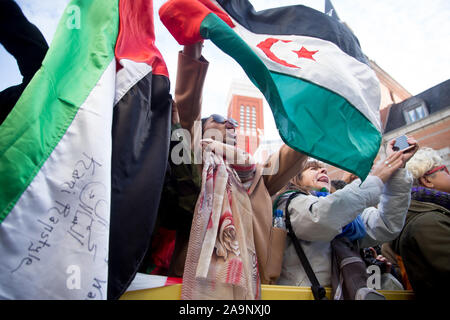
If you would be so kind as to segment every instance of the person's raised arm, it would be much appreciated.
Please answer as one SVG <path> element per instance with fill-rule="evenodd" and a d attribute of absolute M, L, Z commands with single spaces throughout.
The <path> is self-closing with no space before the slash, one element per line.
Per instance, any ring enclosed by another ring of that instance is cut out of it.
<path fill-rule="evenodd" d="M 399 234 L 403 227 L 410 202 L 410 192 L 412 184 L 412 175 L 404 168 L 406 163 L 415 153 L 419 147 L 417 142 L 412 136 L 407 140 L 411 147 L 400 151 L 394 152 L 393 147 L 396 140 L 392 140 L 387 147 L 387 156 L 385 160 L 379 162 L 373 169 L 371 174 L 379 176 L 385 184 L 379 203 L 377 207 L 367 208 L 361 215 L 366 228 L 366 236 L 358 242 L 363 247 L 367 247 L 371 246 L 392 240 Z"/>
<path fill-rule="evenodd" d="M 201 55 L 202 47 L 203 43 L 199 42 L 192 45 L 188 45 L 184 46 L 183 51 L 179 52 L 176 84 L 175 91 L 175 99 L 182 128 L 187 129 L 193 136 L 193 130 L 194 122 L 201 119 L 201 112 L 202 94 L 204 82 L 209 64 Z"/>
<path fill-rule="evenodd" d="M 288 145 L 283 144 L 278 151 L 270 156 L 263 166 L 262 172 L 265 184 L 271 196 L 275 194 L 283 187 L 297 174 L 301 171 L 309 156 L 291 149 Z"/>

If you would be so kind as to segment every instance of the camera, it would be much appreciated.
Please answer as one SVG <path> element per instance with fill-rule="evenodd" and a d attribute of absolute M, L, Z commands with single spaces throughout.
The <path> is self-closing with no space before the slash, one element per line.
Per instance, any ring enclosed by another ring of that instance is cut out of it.
<path fill-rule="evenodd" d="M 366 266 L 373 265 L 379 266 L 381 274 L 382 273 L 386 273 L 387 267 L 386 263 L 378 260 L 374 257 L 373 256 L 372 251 L 368 248 L 363 248 L 365 249 L 361 249 L 361 255 L 363 259 L 366 264 Z"/>

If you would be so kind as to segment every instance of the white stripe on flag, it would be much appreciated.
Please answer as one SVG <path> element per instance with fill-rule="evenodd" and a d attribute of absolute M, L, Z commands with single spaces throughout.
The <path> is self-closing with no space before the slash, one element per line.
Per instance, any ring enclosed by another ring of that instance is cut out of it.
<path fill-rule="evenodd" d="M 255 34 L 233 21 L 237 25 L 233 29 L 252 49 L 265 64 L 269 70 L 307 80 L 334 92 L 346 99 L 355 107 L 381 132 L 381 124 L 379 115 L 380 95 L 380 89 L 378 80 L 373 70 L 365 64 L 360 62 L 342 51 L 333 43 L 316 38 L 301 36 L 295 36 Z M 271 60 L 257 45 L 268 38 L 274 38 L 290 42 L 278 41 L 270 48 L 274 55 L 290 64 L 298 66 L 299 68 L 288 67 Z M 295 52 L 303 47 L 310 51 L 318 51 L 311 56 L 315 59 L 299 58 Z"/>
<path fill-rule="evenodd" d="M 111 131 L 113 104 L 115 89 L 115 60 L 113 60 L 80 108 L 69 128 L 29 186 L 0 226 L 0 256 L 2 260 L 0 267 L 0 298 L 15 299 L 83 299 L 87 298 L 106 299 L 108 268 L 107 260 L 108 254 L 111 183 Z"/>
<path fill-rule="evenodd" d="M 166 276 L 152 275 L 145 274 L 141 273 L 136 273 L 135 277 L 126 291 L 133 291 L 147 289 L 162 287 L 175 284 L 177 283 L 181 283 L 182 278 L 170 278 Z"/>
<path fill-rule="evenodd" d="M 140 80 L 145 77 L 148 73 L 152 71 L 152 67 L 146 63 L 141 63 L 137 62 L 127 59 L 121 59 L 119 62 L 123 68 L 117 72 L 116 86 L 116 90 L 114 102 L 115 106 L 129 90 Z"/>

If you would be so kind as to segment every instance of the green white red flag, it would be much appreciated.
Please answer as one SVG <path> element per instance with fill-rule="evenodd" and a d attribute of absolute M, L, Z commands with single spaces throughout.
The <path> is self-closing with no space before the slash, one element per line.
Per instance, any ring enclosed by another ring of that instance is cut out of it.
<path fill-rule="evenodd" d="M 40 68 L 9 115 L 0 128 L 0 299 L 117 299 L 131 282 L 147 250 L 156 218 L 168 155 L 171 101 L 167 68 L 154 42 L 152 1 L 142 0 L 72 0 L 61 18 L 49 50 Z M 80 19 L 79 23 L 70 24 L 71 19 Z"/>

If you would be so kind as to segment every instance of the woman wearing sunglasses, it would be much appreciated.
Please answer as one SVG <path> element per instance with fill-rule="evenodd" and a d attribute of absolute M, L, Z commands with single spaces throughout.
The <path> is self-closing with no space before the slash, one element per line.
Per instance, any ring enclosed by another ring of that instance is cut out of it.
<path fill-rule="evenodd" d="M 201 119 L 201 97 L 208 64 L 201 54 L 202 44 L 198 43 L 193 45 L 186 45 L 179 54 L 174 103 L 172 113 L 172 129 L 182 128 L 190 132 L 192 151 L 200 146 L 210 158 L 215 156 L 214 161 L 206 162 L 204 151 L 202 164 L 186 164 L 176 165 L 169 161 L 171 168 L 172 193 L 163 192 L 163 196 L 172 207 L 169 211 L 160 207 L 162 225 L 176 230 L 176 241 L 167 276 L 183 277 L 188 266 L 192 271 L 192 265 L 203 264 L 202 258 L 198 258 L 199 252 L 194 252 L 195 248 L 189 249 L 195 242 L 192 238 L 206 239 L 208 235 L 198 235 L 193 227 L 196 223 L 200 204 L 205 203 L 202 199 L 222 199 L 229 200 L 231 214 L 225 209 L 220 215 L 216 249 L 212 253 L 220 258 L 210 260 L 225 263 L 234 259 L 240 259 L 247 271 L 254 272 L 256 267 L 257 274 L 247 272 L 247 285 L 255 279 L 261 283 L 268 283 L 278 276 L 279 270 L 273 270 L 269 257 L 273 257 L 273 248 L 282 248 L 285 244 L 276 245 L 277 238 L 284 242 L 283 234 L 273 235 L 271 206 L 271 197 L 280 189 L 302 168 L 307 157 L 284 145 L 263 164 L 253 164 L 251 155 L 236 147 L 236 133 L 237 121 L 215 114 Z M 204 187 L 207 179 L 218 179 L 222 173 L 227 175 L 226 194 L 216 192 L 219 182 L 215 180 L 212 184 L 213 192 Z M 251 290 L 245 290 L 251 295 L 244 298 L 258 298 L 260 286 L 254 282 Z M 244 162 L 233 163 L 228 156 L 229 152 Z M 227 171 L 217 174 L 224 166 Z M 189 279 L 184 277 L 183 281 L 190 284 Z M 200 240 L 202 247 L 209 245 Z M 209 165 L 212 173 L 204 169 Z M 243 238 L 238 239 L 239 234 L 248 236 Z M 221 279 L 216 279 L 216 289 Z M 216 292 L 215 298 L 219 297 L 220 293 Z M 194 296 L 200 300 L 204 297 Z"/>
<path fill-rule="evenodd" d="M 450 185 L 450 177 L 447 167 L 443 164 L 443 160 L 436 151 L 430 148 L 421 148 L 408 163 L 406 167 L 412 174 L 414 178 L 414 186 L 411 193 L 411 202 L 403 230 L 397 239 L 392 243 L 392 247 L 396 253 L 400 255 L 405 267 L 407 277 L 418 299 L 441 299 L 447 296 L 450 284 L 450 203 L 449 199 Z"/>
<path fill-rule="evenodd" d="M 216 114 L 212 114 L 211 116 L 206 118 L 202 118 L 202 127 L 203 137 L 209 137 L 216 140 L 221 140 L 227 144 L 234 146 L 236 145 L 236 135 L 235 130 L 238 126 L 238 122 L 231 118 L 226 118 L 220 115 Z M 218 139 L 214 136 L 214 130 L 220 131 L 220 138 Z"/>

